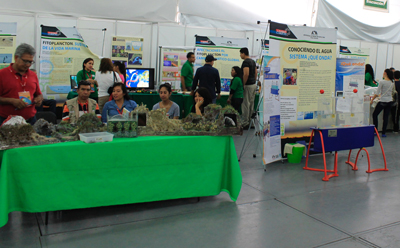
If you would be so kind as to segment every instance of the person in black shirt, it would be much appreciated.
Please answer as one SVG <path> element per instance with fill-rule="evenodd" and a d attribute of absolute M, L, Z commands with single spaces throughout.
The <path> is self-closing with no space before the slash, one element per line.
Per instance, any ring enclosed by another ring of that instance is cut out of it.
<path fill-rule="evenodd" d="M 212 102 L 212 103 L 216 103 L 216 99 L 220 99 L 221 83 L 219 73 L 217 69 L 213 67 L 215 59 L 216 60 L 213 55 L 207 55 L 205 59 L 206 64 L 202 67 L 198 68 L 194 77 L 192 86 L 192 90 L 190 95 L 194 96 L 194 90 L 195 90 L 197 86 L 207 88 L 210 94 L 211 94 Z"/>
<path fill-rule="evenodd" d="M 400 93 L 400 70 L 399 72 L 398 70 L 394 72 L 394 78 L 395 90 L 396 90 L 398 94 L 397 94 L 399 99 L 397 99 L 397 105 L 393 106 L 391 110 L 391 112 L 394 128 L 393 126 L 393 131 L 397 133 L 398 131 L 399 133 L 399 125 L 400 107 L 399 109 L 400 96 L 399 91 Z"/>
<path fill-rule="evenodd" d="M 243 82 L 244 90 L 243 94 L 242 113 L 243 126 L 245 130 L 250 123 L 251 116 L 254 110 L 254 103 L 256 90 L 257 86 L 256 81 L 257 70 L 256 66 L 255 61 L 250 58 L 248 48 L 240 48 L 240 57 L 244 60 L 241 68 L 243 72 Z"/>

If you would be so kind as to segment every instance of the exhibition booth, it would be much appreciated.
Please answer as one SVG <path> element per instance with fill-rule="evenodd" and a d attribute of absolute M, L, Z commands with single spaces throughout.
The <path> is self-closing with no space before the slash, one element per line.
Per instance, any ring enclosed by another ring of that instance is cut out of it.
<path fill-rule="evenodd" d="M 94 66 L 97 70 L 102 57 L 124 63 L 127 69 L 125 76 L 129 95 L 145 112 L 138 112 L 135 118 L 121 114 L 118 130 L 99 124 L 90 132 L 109 132 L 115 135 L 111 142 L 104 142 L 100 137 L 91 144 L 76 140 L 79 133 L 88 133 L 79 125 L 68 131 L 68 139 L 54 134 L 61 131 L 57 128 L 49 136 L 34 130 L 28 136 L 38 132 L 47 143 L 19 143 L 15 140 L 8 144 L 3 134 L 0 152 L 0 227 L 7 223 L 11 211 L 43 212 L 217 195 L 224 190 L 234 202 L 238 198 L 242 185 L 242 176 L 232 135 L 243 135 L 239 112 L 232 109 L 227 102 L 230 89 L 232 66 L 242 66 L 239 48 L 248 47 L 258 67 L 256 80 L 260 82 L 254 102 L 253 131 L 250 127 L 246 135 L 254 135 L 262 145 L 262 166 L 284 159 L 283 149 L 286 144 L 295 141 L 308 143 L 306 170 L 313 170 L 307 163 L 311 151 L 323 154 L 324 170 L 324 182 L 337 175 L 337 151 L 359 149 L 368 153 L 365 147 L 374 146 L 374 134 L 379 137 L 378 131 L 371 124 L 369 102 L 373 93 L 366 94 L 364 85 L 365 65 L 369 63 L 380 73 L 388 64 L 382 65 L 381 60 L 391 61 L 393 66 L 400 64 L 391 54 L 400 49 L 400 45 L 376 42 L 338 39 L 338 29 L 333 26 L 324 27 L 320 18 L 317 27 L 302 26 L 270 21 L 257 25 L 243 24 L 236 27 L 243 30 L 172 24 L 176 17 L 169 14 L 174 1 L 164 1 L 160 7 L 165 7 L 166 14 L 159 13 L 151 20 L 145 18 L 152 13 L 144 13 L 140 23 L 109 19 L 117 14 L 111 13 L 102 19 L 75 17 L 50 16 L 41 14 L 21 15 L 10 12 L 0 19 L 0 36 L 4 37 L 1 68 L 12 62 L 17 44 L 24 42 L 33 44 L 37 50 L 35 67 L 38 72 L 39 83 L 44 96 L 60 103 L 76 97 L 76 73 L 82 69 L 82 61 L 89 57 L 94 59 Z M 205 57 L 211 54 L 217 59 L 214 65 L 220 72 L 222 96 L 215 105 L 210 105 L 203 118 L 190 114 L 193 104 L 193 96 L 180 91 L 180 73 L 188 52 L 195 52 L 194 70 L 203 66 Z M 168 82 L 174 90 L 170 99 L 180 107 L 180 120 L 168 120 L 165 111 L 151 111 L 153 105 L 161 101 L 156 87 Z M 335 152 L 334 170 L 328 170 L 324 152 Z M 200 23 L 203 18 L 183 13 L 181 23 Z M 368 169 L 368 173 L 387 170 L 384 149 L 380 140 L 385 167 L 381 170 Z M 321 8 L 324 12 L 331 7 L 328 2 L 322 1 Z M 182 11 L 188 8 L 188 1 L 182 1 Z M 129 15 L 121 13 L 123 19 L 131 19 Z M 135 135 L 123 135 L 134 130 Z M 145 124 L 139 124 L 143 115 Z M 351 168 L 357 168 L 355 160 Z"/>

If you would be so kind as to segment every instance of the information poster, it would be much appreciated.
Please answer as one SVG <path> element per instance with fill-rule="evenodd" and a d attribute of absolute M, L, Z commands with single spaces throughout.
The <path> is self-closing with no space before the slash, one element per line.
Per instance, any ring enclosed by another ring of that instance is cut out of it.
<path fill-rule="evenodd" d="M 187 48 L 181 47 L 182 48 L 177 47 L 173 48 L 174 47 L 161 47 L 160 58 L 161 77 L 161 81 L 170 83 L 174 89 L 181 89 L 180 81 L 181 82 L 180 76 L 181 78 L 181 69 L 183 65 L 187 60 L 187 53 L 194 52 L 194 47 L 185 47 Z"/>
<path fill-rule="evenodd" d="M 272 163 L 277 160 L 281 159 L 281 126 L 280 122 L 281 120 L 280 113 L 281 115 L 280 105 L 281 107 L 280 96 L 281 83 L 280 76 L 280 61 L 279 57 L 264 56 L 264 63 L 263 67 L 264 75 L 264 82 L 263 93 L 264 97 L 263 108 L 263 160 L 264 164 Z"/>
<path fill-rule="evenodd" d="M 340 58 L 347 58 L 364 59 L 366 64 L 369 64 L 370 49 L 368 48 L 360 48 L 352 47 L 340 46 Z"/>
<path fill-rule="evenodd" d="M 365 60 L 363 59 L 342 58 L 338 58 L 336 64 L 336 82 L 335 84 L 336 96 L 344 96 L 344 97 L 357 95 L 360 99 L 364 96 L 365 72 Z"/>
<path fill-rule="evenodd" d="M 126 68 L 138 68 L 143 66 L 143 38 L 125 37 L 114 36 L 112 39 L 112 53 L 111 57 L 112 61 L 120 61 L 125 63 Z"/>
<path fill-rule="evenodd" d="M 100 64 L 100 60 L 98 56 L 91 52 L 76 28 L 72 27 L 60 27 L 42 26 L 40 59 L 39 82 L 42 92 L 45 98 L 64 101 L 71 88 L 70 76 L 75 75 L 82 69 L 83 61 L 87 58 L 92 58 L 94 61 L 94 69 L 98 69 Z"/>
<path fill-rule="evenodd" d="M 229 92 L 230 82 L 232 78 L 231 74 L 231 70 L 233 66 L 237 66 L 241 67 L 242 61 L 243 61 L 240 57 L 240 48 L 247 47 L 248 43 L 247 39 L 228 38 L 222 37 L 214 37 L 196 36 L 196 45 L 195 54 L 196 60 L 195 65 L 195 69 L 199 68 L 205 64 L 205 57 L 211 54 L 218 60 L 214 62 L 214 66 L 219 72 L 221 80 L 221 91 Z"/>
<path fill-rule="evenodd" d="M 324 90 L 325 94 L 334 94 L 335 90 L 336 54 L 336 29 L 319 28 L 302 26 L 290 26 L 283 24 L 271 22 L 270 27 L 270 47 L 269 52 L 270 56 L 280 56 L 280 73 L 282 74 L 281 103 L 281 122 L 283 133 L 282 138 L 298 138 L 310 136 L 310 127 L 317 125 L 317 112 L 318 108 L 317 99 L 320 95 L 320 91 Z"/>
<path fill-rule="evenodd" d="M 0 69 L 7 67 L 12 63 L 14 62 L 14 55 L 16 47 L 16 39 L 17 27 L 17 23 L 4 23 L 0 22 Z"/>

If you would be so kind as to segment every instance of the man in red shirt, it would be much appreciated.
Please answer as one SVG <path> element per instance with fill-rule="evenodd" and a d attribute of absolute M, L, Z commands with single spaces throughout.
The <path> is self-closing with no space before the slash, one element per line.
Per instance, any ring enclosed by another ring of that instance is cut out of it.
<path fill-rule="evenodd" d="M 34 62 L 35 50 L 30 44 L 23 43 L 17 47 L 14 57 L 15 63 L 11 63 L 9 67 L 4 68 L 0 70 L 0 106 L 0 125 L 10 115 L 17 115 L 21 116 L 29 123 L 33 125 L 36 121 L 35 115 L 36 113 L 35 105 L 40 106 L 42 102 L 43 98 L 39 85 L 39 82 L 36 74 L 28 69 Z"/>

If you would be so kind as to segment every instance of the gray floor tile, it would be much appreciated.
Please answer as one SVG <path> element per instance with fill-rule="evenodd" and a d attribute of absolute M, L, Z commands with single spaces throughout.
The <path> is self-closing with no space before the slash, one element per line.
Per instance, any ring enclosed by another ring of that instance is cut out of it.
<path fill-rule="evenodd" d="M 79 230 L 102 226 L 146 220 L 165 217 L 206 210 L 216 208 L 227 205 L 232 205 L 255 202 L 273 199 L 273 196 L 255 189 L 243 183 L 238 199 L 236 203 L 232 201 L 227 193 L 223 192 L 216 196 L 210 197 L 204 197 L 200 198 L 200 202 L 197 202 L 197 198 L 182 199 L 158 202 L 136 204 L 87 209 L 83 209 L 64 211 L 60 213 L 52 211 L 49 215 L 49 223 L 46 227 L 44 224 L 44 214 L 40 214 L 41 222 L 41 229 L 44 235 Z"/>
<path fill-rule="evenodd" d="M 379 246 L 379 247 L 386 248 L 396 248 L 400 247 L 400 224 L 398 225 L 384 228 L 365 234 L 361 235 L 360 238 L 364 239 Z"/>
<path fill-rule="evenodd" d="M 400 211 L 398 211 L 400 205 L 400 201 L 398 189 L 400 188 L 400 177 L 393 177 L 366 183 L 359 183 L 351 184 L 350 188 L 346 185 L 321 191 L 311 192 L 307 194 L 285 198 L 281 198 L 282 201 L 291 206 L 337 227 L 353 234 L 393 223 L 400 220 Z"/>
<path fill-rule="evenodd" d="M 4 226 L 0 228 L 0 248 L 19 248 L 23 247 L 32 248 L 41 248 L 39 238 L 40 234 L 35 216 L 35 214 L 18 212 L 13 212 L 9 214 L 9 219 L 8 223 Z"/>
<path fill-rule="evenodd" d="M 317 247 L 320 248 L 370 248 L 375 246 L 368 245 L 364 243 L 362 243 L 354 238 L 350 238 L 348 239 L 332 243 L 325 245 Z"/>
<path fill-rule="evenodd" d="M 273 200 L 253 204 L 229 205 L 212 210 L 176 216 L 160 219 L 94 229 L 84 231 L 45 236 L 41 238 L 43 246 L 49 248 L 78 247 L 88 247 L 89 243 L 93 247 L 226 247 L 311 247 L 347 237 L 345 234 L 336 230 Z"/>

